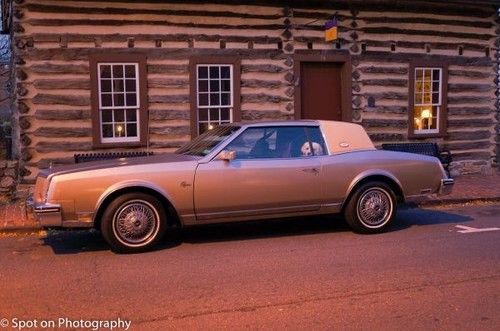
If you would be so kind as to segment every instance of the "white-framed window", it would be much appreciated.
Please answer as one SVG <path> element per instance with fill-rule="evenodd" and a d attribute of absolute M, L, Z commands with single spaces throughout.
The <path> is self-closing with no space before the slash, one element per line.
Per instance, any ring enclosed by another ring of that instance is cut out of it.
<path fill-rule="evenodd" d="M 432 134 L 440 132 L 440 117 L 442 113 L 443 99 L 442 92 L 443 76 L 443 72 L 442 68 L 436 67 L 414 67 L 414 83 L 413 130 L 413 134 Z"/>
<path fill-rule="evenodd" d="M 232 64 L 203 64 L 201 63 L 196 65 L 196 84 L 197 90 L 196 94 L 197 114 L 197 133 L 200 134 L 212 128 L 217 125 L 225 123 L 231 123 L 233 119 L 234 98 L 233 73 L 234 69 Z"/>
<path fill-rule="evenodd" d="M 100 131 L 101 143 L 140 142 L 139 115 L 140 102 L 139 83 L 139 64 L 132 62 L 117 63 L 113 62 L 108 63 L 100 61 L 97 65 L 98 101 L 99 109 Z"/>

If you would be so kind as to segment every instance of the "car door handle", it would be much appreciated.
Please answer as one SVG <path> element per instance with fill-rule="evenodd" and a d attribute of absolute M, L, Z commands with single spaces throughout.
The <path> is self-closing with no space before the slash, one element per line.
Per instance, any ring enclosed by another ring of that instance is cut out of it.
<path fill-rule="evenodd" d="M 304 168 L 306 169 L 302 169 L 302 172 L 317 174 L 319 173 L 319 169 L 317 168 Z"/>

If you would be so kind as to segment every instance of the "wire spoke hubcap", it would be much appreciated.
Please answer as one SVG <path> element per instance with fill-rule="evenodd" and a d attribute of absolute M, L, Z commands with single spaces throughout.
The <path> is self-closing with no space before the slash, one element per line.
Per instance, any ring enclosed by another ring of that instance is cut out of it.
<path fill-rule="evenodd" d="M 119 240 L 123 243 L 130 246 L 147 244 L 153 240 L 158 232 L 159 226 L 159 216 L 156 210 L 149 202 L 142 200 L 135 200 L 128 202 L 119 208 L 115 214 L 113 221 L 114 224 L 113 229 Z"/>
<path fill-rule="evenodd" d="M 390 196 L 388 192 L 381 188 L 372 188 L 363 193 L 360 198 L 358 204 L 357 213 L 360 220 L 362 222 L 368 227 L 374 228 L 382 226 L 389 221 L 392 214 L 393 204 Z"/>

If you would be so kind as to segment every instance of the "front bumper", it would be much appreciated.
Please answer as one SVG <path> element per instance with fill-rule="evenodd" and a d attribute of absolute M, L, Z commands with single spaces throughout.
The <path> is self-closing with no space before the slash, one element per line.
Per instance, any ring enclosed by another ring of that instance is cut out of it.
<path fill-rule="evenodd" d="M 62 226 L 62 218 L 61 205 L 57 204 L 45 203 L 36 203 L 31 195 L 26 201 L 26 208 L 27 212 L 32 214 L 35 220 L 39 222 L 43 227 L 57 227 Z"/>
<path fill-rule="evenodd" d="M 451 193 L 454 185 L 454 179 L 448 178 L 444 178 L 446 179 L 441 179 L 441 182 L 440 187 L 438 193 L 438 195 L 447 195 Z"/>

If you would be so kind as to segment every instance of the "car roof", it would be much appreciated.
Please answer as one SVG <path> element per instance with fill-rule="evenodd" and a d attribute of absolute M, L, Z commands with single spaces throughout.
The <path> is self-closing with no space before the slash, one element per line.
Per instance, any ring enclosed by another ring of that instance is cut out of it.
<path fill-rule="evenodd" d="M 320 121 L 314 120 L 278 120 L 274 121 L 261 121 L 239 122 L 235 122 L 228 125 L 235 126 L 255 127 L 272 126 L 319 126 Z"/>

